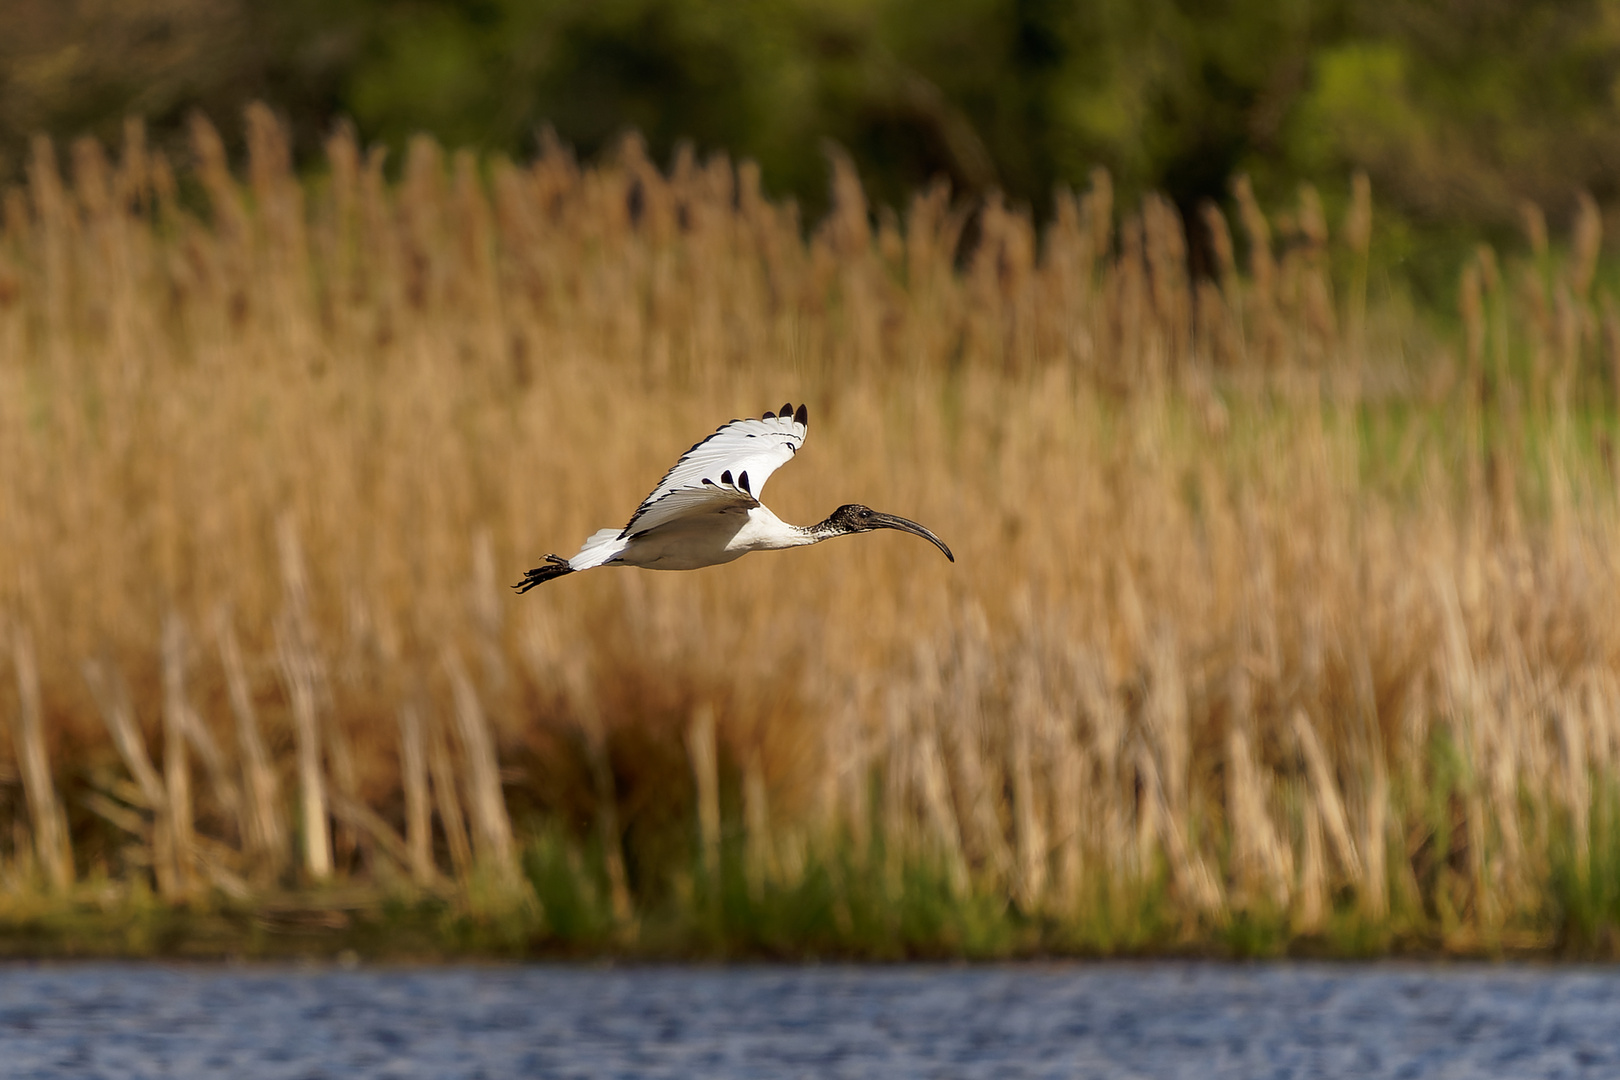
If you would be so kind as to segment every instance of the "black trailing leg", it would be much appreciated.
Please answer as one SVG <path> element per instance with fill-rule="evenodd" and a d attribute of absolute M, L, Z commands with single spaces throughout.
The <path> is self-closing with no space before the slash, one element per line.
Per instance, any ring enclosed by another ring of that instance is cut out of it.
<path fill-rule="evenodd" d="M 536 586 L 560 576 L 574 572 L 568 561 L 554 554 L 548 554 L 543 564 L 526 572 L 524 580 L 512 586 L 521 594 Z"/>

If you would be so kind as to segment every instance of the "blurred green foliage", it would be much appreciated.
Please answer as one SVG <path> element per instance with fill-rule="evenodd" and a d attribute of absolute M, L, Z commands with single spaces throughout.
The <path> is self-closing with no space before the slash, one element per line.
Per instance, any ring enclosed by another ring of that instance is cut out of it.
<path fill-rule="evenodd" d="M 22 174 L 30 134 L 96 134 L 114 142 L 126 113 L 146 116 L 154 141 L 183 154 L 185 116 L 200 109 L 232 136 L 244 103 L 269 100 L 291 123 L 300 153 L 312 160 L 335 117 L 351 117 L 364 138 L 399 147 L 413 132 L 524 157 L 545 124 L 587 156 L 608 150 L 626 130 L 639 129 L 660 161 L 684 138 L 702 154 L 720 150 L 759 161 L 769 190 L 798 197 L 812 216 L 826 203 L 826 141 L 849 150 L 876 200 L 894 205 L 938 174 L 966 193 L 995 188 L 1043 210 L 1055 185 L 1084 186 L 1091 168 L 1107 167 L 1127 202 L 1146 189 L 1165 190 L 1186 212 L 1206 197 L 1222 198 L 1234 172 L 1251 172 L 1263 199 L 1287 199 L 1302 179 L 1321 184 L 1332 208 L 1354 168 L 1368 171 L 1382 210 L 1429 235 L 1477 236 L 1516 228 L 1522 199 L 1544 205 L 1557 229 L 1583 187 L 1612 208 L 1620 169 L 1620 1 L 1523 3 L 1507 0 L 925 0 L 223 0 L 9 0 L 0 7 L 0 178 Z"/>

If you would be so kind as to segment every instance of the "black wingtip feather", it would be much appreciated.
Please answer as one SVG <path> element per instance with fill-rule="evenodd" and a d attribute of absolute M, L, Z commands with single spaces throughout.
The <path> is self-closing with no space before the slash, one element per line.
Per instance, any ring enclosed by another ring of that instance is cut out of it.
<path fill-rule="evenodd" d="M 733 476 L 729 469 L 722 472 L 720 479 L 722 483 L 729 486 L 734 484 Z"/>
<path fill-rule="evenodd" d="M 746 470 L 741 472 L 738 478 L 738 485 L 743 492 L 752 495 L 750 484 Z"/>
<path fill-rule="evenodd" d="M 776 413 L 772 411 L 767 411 L 763 414 L 762 419 L 767 420 L 776 419 Z"/>
<path fill-rule="evenodd" d="M 794 419 L 797 424 L 807 426 L 807 408 L 805 404 L 800 404 L 794 415 Z"/>
<path fill-rule="evenodd" d="M 791 416 L 793 413 L 793 406 L 789 403 L 785 403 L 782 407 L 779 413 L 779 417 L 784 418 Z"/>

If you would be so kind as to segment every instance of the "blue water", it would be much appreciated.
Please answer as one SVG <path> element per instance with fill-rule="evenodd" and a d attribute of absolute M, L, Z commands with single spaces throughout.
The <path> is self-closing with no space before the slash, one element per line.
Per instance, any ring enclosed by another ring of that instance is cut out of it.
<path fill-rule="evenodd" d="M 508 967 L 329 969 L 131 965 L 0 966 L 0 1077 L 215 1078 L 693 1077 L 697 1078 L 1120 1077 L 1620 1077 L 1620 970 L 1589 968 L 1152 964 L 971 967 Z"/>

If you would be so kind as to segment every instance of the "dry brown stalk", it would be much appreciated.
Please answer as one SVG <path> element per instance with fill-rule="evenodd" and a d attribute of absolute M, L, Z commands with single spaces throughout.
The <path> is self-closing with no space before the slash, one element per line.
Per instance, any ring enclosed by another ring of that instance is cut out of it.
<path fill-rule="evenodd" d="M 959 798 L 968 808 L 962 819 L 965 848 L 985 879 L 999 887 L 1011 882 L 1016 862 L 1000 821 L 978 736 L 970 717 L 961 711 L 966 704 L 962 696 L 956 696 L 957 709 L 949 735 L 953 752 L 953 762 L 961 782 Z"/>
<path fill-rule="evenodd" d="M 1310 785 L 1310 796 L 1345 875 L 1353 881 L 1363 877 L 1362 863 L 1352 836 L 1347 814 L 1324 748 L 1311 721 L 1301 709 L 1295 709 L 1292 715 L 1292 729 L 1306 764 Z"/>
<path fill-rule="evenodd" d="M 1144 867 L 1152 866 L 1154 852 L 1163 852 L 1173 887 L 1179 899 L 1186 903 L 1190 912 L 1202 914 L 1216 909 L 1221 901 L 1216 884 L 1204 865 L 1189 847 L 1180 822 L 1171 816 L 1164 792 L 1160 771 L 1152 753 L 1143 742 L 1135 745 L 1134 761 L 1140 790 L 1140 803 L 1138 811 L 1137 864 Z"/>
<path fill-rule="evenodd" d="M 189 760 L 187 748 L 187 721 L 184 682 L 183 637 L 179 621 L 171 616 L 164 624 L 162 648 L 164 697 L 163 710 L 163 774 L 165 797 L 163 804 L 174 846 L 176 890 L 183 897 L 190 894 L 194 886 L 195 837 Z"/>
<path fill-rule="evenodd" d="M 357 830 L 362 832 L 381 849 L 383 854 L 401 868 L 408 868 L 413 866 L 413 854 L 411 848 L 386 820 L 363 804 L 338 791 L 332 791 L 330 805 L 332 815 L 348 822 Z M 429 877 L 422 883 L 432 883 Z"/>
<path fill-rule="evenodd" d="M 617 785 L 599 700 L 589 678 L 585 659 L 571 654 L 560 664 L 548 670 L 560 680 L 560 687 L 570 707 L 574 724 L 583 744 L 596 812 L 596 825 L 608 879 L 612 912 L 621 933 L 633 934 L 635 915 L 624 860 L 624 837 L 620 821 Z M 531 662 L 542 663 L 545 657 L 539 650 L 531 653 Z"/>
<path fill-rule="evenodd" d="M 445 836 L 453 870 L 458 878 L 465 879 L 472 869 L 472 851 L 457 789 L 455 774 L 445 733 L 436 713 L 429 713 L 426 726 L 428 762 L 434 800 Z"/>
<path fill-rule="evenodd" d="M 1273 252 L 1270 225 L 1253 192 L 1252 183 L 1246 175 L 1241 175 L 1234 180 L 1232 187 L 1249 248 L 1248 268 L 1250 277 L 1249 306 L 1248 318 L 1252 320 L 1251 335 L 1261 357 L 1270 359 L 1279 346 L 1282 330 L 1276 315 L 1277 266 Z"/>
<path fill-rule="evenodd" d="M 1302 849 L 1294 924 L 1301 932 L 1312 933 L 1320 931 L 1326 919 L 1328 898 L 1321 816 L 1317 805 L 1310 792 L 1305 791 L 1302 798 Z"/>
<path fill-rule="evenodd" d="M 501 636 L 505 620 L 504 596 L 497 579 L 493 541 L 488 528 L 479 528 L 472 543 L 473 574 L 469 589 L 470 609 L 480 637 L 485 680 L 492 694 L 500 694 L 508 686 L 508 675 Z"/>
<path fill-rule="evenodd" d="M 1238 301 L 1239 277 L 1234 245 L 1229 224 L 1219 205 L 1212 200 L 1207 200 L 1200 207 L 1202 220 L 1208 234 L 1216 275 L 1226 303 L 1235 306 Z"/>
<path fill-rule="evenodd" d="M 355 760 L 347 733 L 331 705 L 328 695 L 320 695 L 318 707 L 328 719 L 318 726 L 324 738 L 324 758 L 327 767 L 328 793 L 342 796 L 351 801 L 358 800 L 358 784 Z M 339 819 L 332 823 L 332 844 L 334 863 L 347 864 L 357 849 L 363 846 L 364 838 L 347 820 Z M 317 679 L 317 692 L 330 689 Z M 317 663 L 310 666 L 317 670 L 322 666 Z"/>
<path fill-rule="evenodd" d="M 155 851 L 152 845 L 152 826 L 141 815 L 124 804 L 98 791 L 89 791 L 84 797 L 84 803 L 91 811 L 118 828 L 143 841 Z M 168 890 L 162 893 L 165 897 L 172 895 Z"/>
<path fill-rule="evenodd" d="M 304 869 L 316 882 L 330 878 L 333 869 L 325 778 L 321 765 L 320 727 L 317 713 L 314 665 L 290 619 L 277 619 L 276 635 L 281 673 L 293 713 L 303 839 Z"/>
<path fill-rule="evenodd" d="M 884 751 L 879 826 L 883 849 L 883 880 L 890 896 L 898 896 L 910 838 L 908 828 L 910 777 L 909 758 L 911 745 L 908 731 L 910 720 L 898 688 L 891 688 L 884 696 Z"/>
<path fill-rule="evenodd" d="M 1280 911 L 1287 910 L 1294 879 L 1291 849 L 1283 843 L 1267 812 L 1267 792 L 1243 721 L 1235 719 L 1228 731 L 1227 758 L 1227 807 L 1233 844 L 1232 860 L 1237 896 L 1234 901 L 1241 903 L 1252 895 L 1267 901 Z"/>
<path fill-rule="evenodd" d="M 240 862 L 237 852 L 205 836 L 197 836 L 195 840 L 194 857 L 198 866 L 211 885 L 221 893 L 237 901 L 247 900 L 254 895 L 254 890 L 235 868 Z"/>
<path fill-rule="evenodd" d="M 101 715 L 127 769 L 136 782 L 139 801 L 128 800 L 149 810 L 154 815 L 150 827 L 140 818 L 134 827 L 121 818 L 113 823 L 148 842 L 151 846 L 145 863 L 152 868 L 160 895 L 166 898 L 179 898 L 183 891 L 176 861 L 176 852 L 167 792 L 151 760 L 134 716 L 127 687 L 114 666 L 87 659 L 83 666 L 84 678 L 97 702 Z"/>
<path fill-rule="evenodd" d="M 836 800 L 835 813 L 830 819 L 834 831 L 841 829 L 849 838 L 856 864 L 864 867 L 868 863 L 873 820 L 870 808 L 871 755 L 867 735 L 857 716 L 854 702 L 846 698 L 841 704 L 835 723 L 831 726 L 829 736 L 834 748 L 826 755 Z"/>
<path fill-rule="evenodd" d="M 962 845 L 959 822 L 952 804 L 944 761 L 933 731 L 925 730 L 920 733 L 917 748 L 918 781 L 931 828 L 944 859 L 949 885 L 954 895 L 965 896 L 970 888 L 970 877 Z"/>
<path fill-rule="evenodd" d="M 407 849 L 405 863 L 417 884 L 428 884 L 437 876 L 432 855 L 431 816 L 428 788 L 427 755 L 425 751 L 421 713 L 413 703 L 400 705 L 397 715 L 400 732 L 401 781 L 405 802 L 405 841 Z"/>
<path fill-rule="evenodd" d="M 244 839 L 246 848 L 270 878 L 278 874 L 285 860 L 286 839 L 278 807 L 278 780 L 262 736 L 239 645 L 228 609 L 222 607 L 215 612 L 215 634 L 230 701 L 236 724 L 236 741 L 241 760 L 243 790 L 246 794 L 244 813 Z"/>
<path fill-rule="evenodd" d="M 1581 191 L 1578 196 L 1576 215 L 1572 226 L 1571 255 L 1566 274 L 1573 295 L 1583 300 L 1587 297 L 1595 275 L 1602 245 L 1602 212 L 1589 192 Z"/>
<path fill-rule="evenodd" d="M 1581 728 L 1579 704 L 1572 695 L 1562 695 L 1554 706 L 1561 746 L 1563 766 L 1561 782 L 1557 787 L 1571 820 L 1571 835 L 1574 845 L 1575 872 L 1584 880 L 1590 874 L 1590 812 L 1591 802 L 1585 738 Z"/>
<path fill-rule="evenodd" d="M 237 838 L 246 836 L 242 794 L 223 749 L 208 726 L 192 705 L 186 687 L 188 656 L 190 641 L 183 621 L 178 614 L 172 612 L 166 617 L 164 634 L 173 635 L 175 693 L 174 698 L 183 736 L 190 750 L 195 752 L 208 776 L 210 793 L 222 817 L 228 820 Z"/>
<path fill-rule="evenodd" d="M 84 678 L 100 708 L 104 722 L 142 797 L 142 805 L 162 814 L 165 798 L 162 782 L 152 764 L 132 711 L 127 688 L 115 671 L 111 676 L 97 660 L 86 660 L 83 666 Z"/>
<path fill-rule="evenodd" d="M 1364 812 L 1360 848 L 1365 870 L 1361 891 L 1362 900 L 1370 917 L 1377 919 L 1385 917 L 1389 910 L 1389 888 L 1386 856 L 1389 840 L 1390 790 L 1386 750 L 1379 725 L 1378 709 L 1370 662 L 1363 646 L 1352 650 L 1350 658 L 1352 666 L 1351 676 L 1361 727 L 1360 752 L 1366 760 L 1366 787 L 1363 797 Z"/>
<path fill-rule="evenodd" d="M 466 773 L 466 786 L 472 805 L 475 845 L 479 857 L 499 876 L 515 880 L 517 870 L 510 825 L 501 788 L 495 747 L 484 712 L 460 657 L 451 646 L 445 646 L 443 664 L 451 683 L 457 727 L 461 742 Z"/>
<path fill-rule="evenodd" d="M 1031 666 L 1026 664 L 1020 668 L 1009 719 L 1011 728 L 1011 752 L 1010 773 L 1015 845 L 1018 861 L 1017 893 L 1026 910 L 1034 910 L 1045 894 L 1048 850 L 1047 832 L 1038 801 L 1032 761 L 1033 728 L 1040 723 L 1040 695 Z"/>
<path fill-rule="evenodd" d="M 34 855 L 49 887 L 59 891 L 71 887 L 75 876 L 68 824 L 51 774 L 45 738 L 40 683 L 32 637 L 26 628 L 14 625 L 11 629 L 11 649 L 18 693 L 18 708 L 15 715 L 13 732 L 32 832 Z"/>
<path fill-rule="evenodd" d="M 765 780 L 758 750 L 752 748 L 745 759 L 742 788 L 746 836 L 745 875 L 750 896 L 757 902 L 763 898 L 765 885 L 777 877 L 771 839 L 770 820 Z"/>
<path fill-rule="evenodd" d="M 719 777 L 715 729 L 715 715 L 712 707 L 706 703 L 695 709 L 686 734 L 686 746 L 697 790 L 699 833 L 704 871 L 712 890 L 720 881 L 721 831 Z"/>

